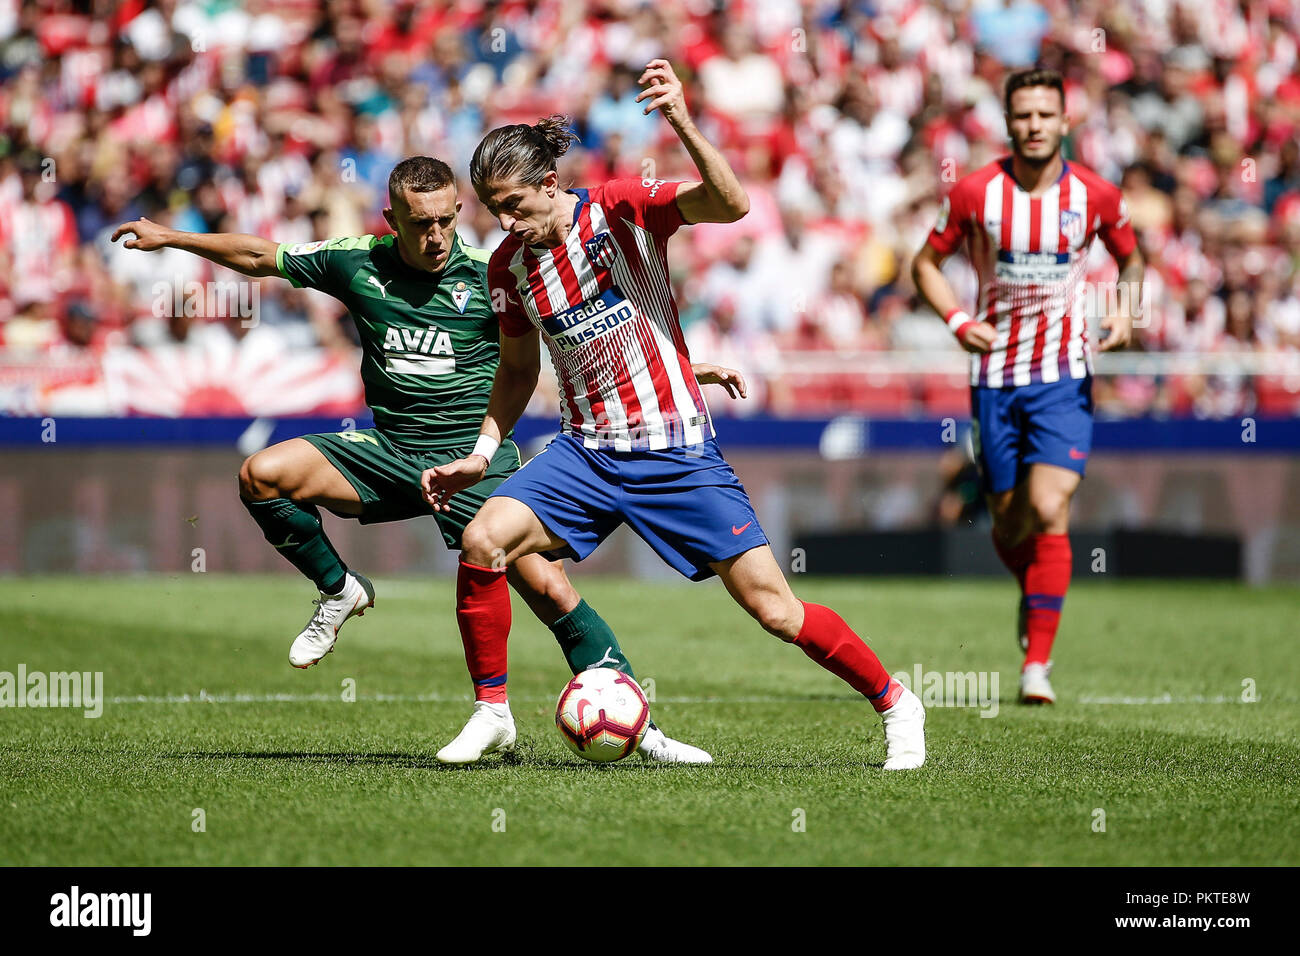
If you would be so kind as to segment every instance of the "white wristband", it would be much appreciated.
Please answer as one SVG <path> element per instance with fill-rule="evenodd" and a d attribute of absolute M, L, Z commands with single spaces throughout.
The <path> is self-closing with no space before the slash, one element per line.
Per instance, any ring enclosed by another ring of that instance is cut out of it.
<path fill-rule="evenodd" d="M 955 335 L 963 325 L 972 321 L 970 316 L 966 312 L 958 310 L 952 313 L 947 319 L 947 325 Z"/>
<path fill-rule="evenodd" d="M 483 456 L 490 464 L 493 457 L 500 446 L 499 441 L 485 434 L 480 434 L 470 455 L 478 454 Z"/>

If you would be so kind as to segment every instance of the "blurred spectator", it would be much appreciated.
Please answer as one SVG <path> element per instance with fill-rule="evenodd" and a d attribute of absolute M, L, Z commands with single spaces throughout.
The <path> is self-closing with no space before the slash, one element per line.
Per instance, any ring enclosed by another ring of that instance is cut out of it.
<path fill-rule="evenodd" d="M 1300 8 L 1293 4 L 1032 0 L 901 0 L 647 4 L 631 0 L 544 0 L 432 5 L 404 0 L 250 0 L 241 4 L 170 0 L 0 0 L 0 362 L 46 350 L 91 355 L 126 337 L 142 343 L 238 342 L 217 315 L 171 321 L 155 308 L 160 283 L 224 281 L 203 261 L 181 253 L 140 254 L 106 242 L 116 224 L 143 215 L 194 231 L 246 231 L 293 243 L 388 230 L 381 216 L 390 167 L 407 154 L 439 154 L 461 175 L 463 239 L 493 249 L 502 234 L 468 190 L 468 159 L 486 129 L 559 111 L 570 115 L 582 140 L 560 169 L 567 184 L 617 176 L 694 178 L 688 157 L 662 121 L 634 102 L 641 69 L 655 55 L 677 63 L 698 123 L 726 153 L 750 192 L 752 212 L 738 224 L 702 226 L 677 233 L 672 263 L 695 357 L 744 368 L 756 388 L 743 410 L 799 406 L 777 357 L 807 349 L 826 361 L 885 348 L 920 353 L 945 369 L 961 356 L 942 322 L 919 307 L 907 277 L 909 264 L 953 181 L 1006 151 L 1000 87 L 1008 71 L 1038 62 L 1063 70 L 1072 128 L 1066 155 L 1121 183 L 1147 259 L 1149 324 L 1139 332 L 1138 350 L 1251 357 L 1300 351 Z M 263 330 L 298 349 L 346 349 L 353 333 L 337 301 L 272 280 L 260 283 Z M 1117 414 L 1239 408 L 1250 396 L 1219 381 L 1135 375 L 1103 385 L 1100 395 Z M 973 306 L 979 289 L 960 256 L 945 265 L 965 303 Z M 1109 263 L 1100 255 L 1088 281 L 1106 281 Z"/>

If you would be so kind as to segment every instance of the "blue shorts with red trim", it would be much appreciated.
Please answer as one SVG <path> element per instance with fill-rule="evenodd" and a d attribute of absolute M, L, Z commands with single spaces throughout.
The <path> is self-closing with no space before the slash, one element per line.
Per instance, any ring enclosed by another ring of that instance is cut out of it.
<path fill-rule="evenodd" d="M 744 488 L 713 439 L 698 444 L 659 450 L 609 451 L 586 448 L 580 439 L 561 433 L 530 461 L 500 485 L 492 495 L 513 498 L 527 505 L 553 535 L 565 541 L 565 548 L 546 554 L 551 558 L 584 559 L 619 526 L 625 523 L 671 567 L 694 582 L 714 575 L 712 565 L 768 543 Z"/>
<path fill-rule="evenodd" d="M 986 492 L 998 493 L 1013 489 L 1026 478 L 1030 465 L 1040 463 L 1055 465 L 1083 475 L 1092 442 L 1093 408 L 1090 376 L 1078 379 L 1066 378 L 1055 382 L 997 388 L 973 386 L 971 392 L 975 452 Z"/>

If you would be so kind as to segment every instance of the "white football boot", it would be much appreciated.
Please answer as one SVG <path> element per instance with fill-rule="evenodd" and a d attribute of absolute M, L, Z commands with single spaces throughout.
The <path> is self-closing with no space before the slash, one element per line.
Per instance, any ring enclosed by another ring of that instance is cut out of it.
<path fill-rule="evenodd" d="M 649 763 L 674 764 L 710 764 L 714 761 L 710 754 L 698 748 L 667 737 L 658 727 L 652 727 L 647 730 L 636 750 Z"/>
<path fill-rule="evenodd" d="M 919 698 L 910 690 L 905 687 L 893 706 L 881 713 L 886 741 L 886 759 L 883 766 L 884 770 L 903 770 L 920 768 L 925 762 L 925 739 L 924 734 L 925 710 Z"/>
<path fill-rule="evenodd" d="M 373 607 L 375 593 L 372 583 L 362 575 L 349 571 L 346 575 L 343 589 L 338 595 L 328 595 L 321 591 L 320 600 L 313 601 L 317 608 L 307 625 L 291 644 L 289 659 L 292 666 L 302 669 L 312 666 L 332 651 L 342 625 L 352 616 L 361 616 L 367 608 Z"/>
<path fill-rule="evenodd" d="M 513 751 L 517 736 L 515 725 L 508 702 L 494 703 L 476 700 L 472 715 L 456 738 L 436 753 L 436 760 L 446 764 L 468 764 L 476 762 L 487 753 Z"/>
<path fill-rule="evenodd" d="M 1038 663 L 1028 664 L 1021 673 L 1019 688 L 1019 699 L 1021 703 L 1030 704 L 1054 704 L 1056 699 L 1054 692 L 1049 680 L 1051 668 L 1051 661 L 1046 664 Z"/>

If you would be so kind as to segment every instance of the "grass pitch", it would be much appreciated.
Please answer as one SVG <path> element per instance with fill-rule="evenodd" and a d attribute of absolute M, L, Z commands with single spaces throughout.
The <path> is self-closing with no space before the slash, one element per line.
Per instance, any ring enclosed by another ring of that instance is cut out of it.
<path fill-rule="evenodd" d="M 369 864 L 1300 864 L 1300 674 L 1295 641 L 1300 591 L 1216 584 L 1080 583 L 1071 591 L 1056 653 L 1057 707 L 1025 710 L 1014 703 L 1019 657 L 1012 639 L 1013 583 L 795 579 L 801 597 L 833 606 L 871 641 L 891 670 L 998 673 L 998 708 L 930 707 L 929 760 L 920 772 L 885 774 L 879 719 L 838 681 L 751 624 L 717 585 L 654 585 L 577 577 L 579 589 L 615 627 L 641 679 L 654 678 L 655 715 L 665 730 L 715 754 L 711 768 L 647 767 L 637 757 L 605 767 L 585 764 L 566 751 L 552 723 L 552 706 L 568 672 L 549 632 L 516 599 L 510 683 L 522 751 L 472 768 L 444 769 L 432 757 L 469 716 L 468 690 L 449 581 L 379 580 L 377 607 L 346 626 L 335 652 L 307 672 L 289 668 L 286 648 L 310 613 L 311 587 L 295 578 L 197 575 L 111 579 L 25 578 L 0 580 L 0 672 L 103 671 L 106 702 L 98 720 L 75 709 L 0 709 L 0 864 L 86 865 Z"/>

